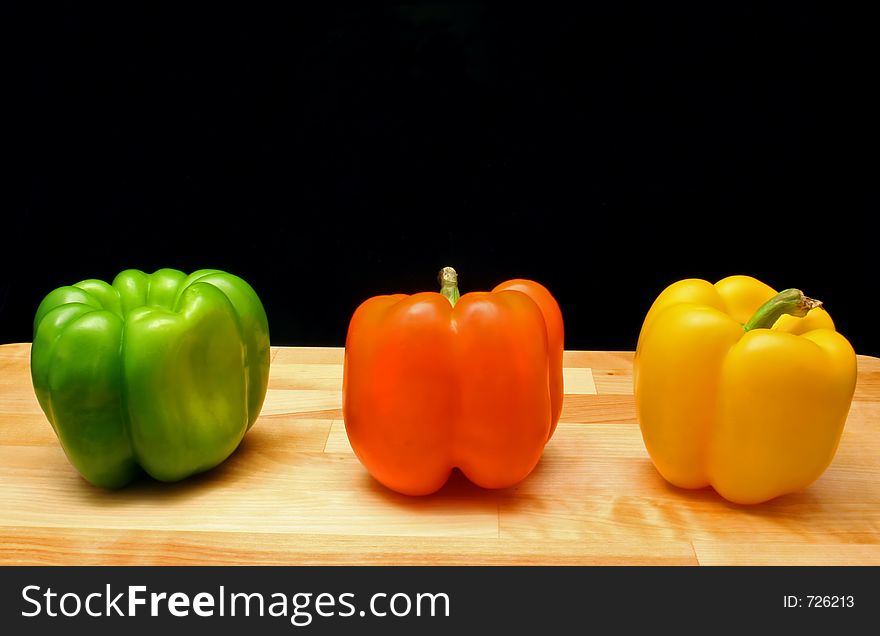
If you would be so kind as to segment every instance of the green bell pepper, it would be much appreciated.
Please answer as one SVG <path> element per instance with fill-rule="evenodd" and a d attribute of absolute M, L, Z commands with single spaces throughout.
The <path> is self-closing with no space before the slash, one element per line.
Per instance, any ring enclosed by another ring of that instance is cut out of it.
<path fill-rule="evenodd" d="M 30 362 L 33 384 L 40 405 L 52 425 L 69 460 L 85 479 L 98 486 L 116 489 L 129 483 L 142 469 L 157 480 L 176 481 L 217 466 L 233 452 L 259 415 L 267 388 L 270 359 L 268 320 L 257 294 L 242 278 L 216 270 L 200 270 L 188 275 L 174 269 L 161 269 L 150 275 L 138 270 L 121 271 L 111 285 L 99 280 L 87 280 L 51 291 L 37 308 Z"/>

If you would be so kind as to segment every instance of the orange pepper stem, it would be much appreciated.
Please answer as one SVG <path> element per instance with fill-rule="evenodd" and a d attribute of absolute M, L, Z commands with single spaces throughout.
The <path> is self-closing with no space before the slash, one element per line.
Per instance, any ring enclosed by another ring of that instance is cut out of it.
<path fill-rule="evenodd" d="M 440 294 L 447 298 L 454 308 L 460 297 L 457 281 L 457 272 L 451 267 L 444 267 L 440 272 L 438 276 L 438 280 L 441 286 Z"/>
<path fill-rule="evenodd" d="M 801 290 L 791 288 L 780 292 L 760 306 L 743 328 L 745 332 L 758 328 L 771 328 L 784 313 L 798 317 L 803 317 L 814 308 L 822 306 L 822 302 L 805 296 Z"/>

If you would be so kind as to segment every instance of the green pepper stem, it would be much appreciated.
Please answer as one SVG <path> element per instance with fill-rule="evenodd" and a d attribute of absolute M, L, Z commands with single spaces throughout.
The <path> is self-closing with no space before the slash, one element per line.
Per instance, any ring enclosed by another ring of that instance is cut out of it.
<path fill-rule="evenodd" d="M 457 272 L 451 267 L 444 267 L 440 272 L 438 276 L 438 280 L 441 286 L 440 294 L 447 298 L 454 308 L 460 297 L 460 295 L 457 283 Z"/>
<path fill-rule="evenodd" d="M 798 317 L 803 317 L 814 308 L 822 306 L 822 302 L 805 296 L 801 290 L 791 288 L 781 291 L 758 308 L 751 318 L 743 327 L 745 332 L 758 328 L 771 328 L 783 313 Z"/>

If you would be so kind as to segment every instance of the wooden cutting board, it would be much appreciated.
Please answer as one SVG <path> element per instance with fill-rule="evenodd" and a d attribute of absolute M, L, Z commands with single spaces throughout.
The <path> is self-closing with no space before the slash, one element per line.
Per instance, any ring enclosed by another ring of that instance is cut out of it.
<path fill-rule="evenodd" d="M 67 461 L 34 396 L 29 375 L 29 344 L 0 345 L 0 564 L 841 564 L 880 564 L 880 359 L 860 355 L 855 399 L 836 458 L 824 475 L 806 490 L 753 508 L 729 504 L 709 489 L 688 492 L 669 485 L 657 474 L 645 451 L 634 413 L 631 352 L 565 352 L 565 402 L 560 424 L 536 470 L 517 487 L 498 491 L 478 489 L 457 473 L 437 495 L 414 499 L 387 491 L 365 472 L 348 445 L 341 413 L 342 348 L 274 348 L 269 389 L 262 415 L 233 456 L 215 470 L 175 485 L 144 479 L 120 491 L 102 491 L 82 480 Z"/>

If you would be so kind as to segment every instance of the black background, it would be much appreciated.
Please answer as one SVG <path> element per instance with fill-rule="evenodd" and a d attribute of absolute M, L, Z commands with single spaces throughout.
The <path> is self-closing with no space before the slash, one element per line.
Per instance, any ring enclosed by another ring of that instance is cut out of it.
<path fill-rule="evenodd" d="M 779 289 L 794 286 L 823 301 L 859 353 L 879 355 L 873 217 L 877 210 L 873 104 L 867 100 L 877 76 L 865 16 L 830 16 L 827 8 L 800 2 L 759 8 L 736 3 L 638 7 L 617 3 L 566 8 L 540 3 L 522 8 L 477 4 L 416 3 L 357 5 L 317 3 L 273 13 L 244 3 L 234 10 L 165 8 L 127 3 L 91 8 L 72 3 L 46 8 L 21 3 L 2 8 L 11 64 L 6 83 L 6 153 L 13 166 L 2 212 L 4 262 L 0 298 L 0 342 L 30 341 L 32 315 L 43 295 L 55 287 L 89 277 L 110 279 L 123 268 L 221 268 L 246 278 L 260 294 L 269 316 L 273 344 L 343 345 L 350 314 L 361 301 L 374 294 L 435 289 L 436 270 L 447 264 L 459 269 L 462 291 L 489 288 L 509 277 L 541 280 L 555 295 L 565 315 L 567 349 L 633 349 L 644 314 L 657 293 L 676 279 L 749 273 Z"/>

